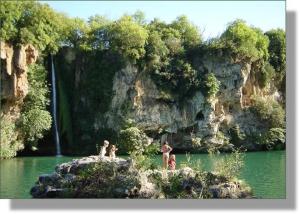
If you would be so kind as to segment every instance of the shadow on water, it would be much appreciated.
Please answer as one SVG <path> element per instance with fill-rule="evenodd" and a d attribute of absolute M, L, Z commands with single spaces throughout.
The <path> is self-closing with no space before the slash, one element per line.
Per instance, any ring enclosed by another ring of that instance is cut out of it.
<path fill-rule="evenodd" d="M 44 209 L 42 210 L 57 209 L 73 210 L 86 209 L 94 210 L 101 209 L 120 209 L 118 210 L 131 209 L 177 209 L 175 210 L 184 209 L 245 209 L 295 209 L 296 201 L 296 153 L 296 135 L 296 96 L 295 92 L 296 80 L 296 18 L 296 13 L 293 11 L 289 11 L 286 16 L 287 30 L 287 97 L 287 134 L 286 167 L 286 178 L 287 182 L 286 191 L 286 199 L 278 199 L 274 200 L 262 199 L 232 200 L 148 200 L 138 200 L 138 204 L 136 200 L 129 200 L 107 199 L 106 200 L 92 199 L 87 200 L 77 199 L 75 204 L 74 199 L 54 200 L 49 199 L 36 201 L 37 200 L 11 200 L 10 207 L 13 210 L 35 210 Z M 34 162 L 31 168 L 35 171 Z M 14 171 L 16 177 L 18 172 Z"/>

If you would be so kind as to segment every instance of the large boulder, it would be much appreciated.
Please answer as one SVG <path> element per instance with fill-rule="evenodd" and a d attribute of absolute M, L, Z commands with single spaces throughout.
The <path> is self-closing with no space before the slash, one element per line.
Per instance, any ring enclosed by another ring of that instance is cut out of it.
<path fill-rule="evenodd" d="M 97 156 L 91 156 L 80 159 L 76 159 L 70 162 L 61 164 L 56 167 L 54 173 L 46 175 L 40 175 L 35 185 L 30 192 L 34 198 L 153 198 L 233 198 L 251 198 L 252 196 L 250 189 L 239 182 L 233 182 L 224 177 L 207 172 L 198 172 L 188 167 L 174 171 L 148 170 L 145 171 L 137 169 L 135 163 L 131 158 L 127 160 L 120 158 L 111 159 L 107 157 L 101 158 Z"/>

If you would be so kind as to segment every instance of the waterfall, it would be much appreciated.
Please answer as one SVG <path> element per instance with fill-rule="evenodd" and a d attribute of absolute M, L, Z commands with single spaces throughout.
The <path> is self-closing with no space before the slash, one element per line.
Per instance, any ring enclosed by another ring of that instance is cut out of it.
<path fill-rule="evenodd" d="M 56 95 L 56 85 L 55 70 L 53 61 L 53 57 L 51 54 L 51 68 L 52 86 L 52 109 L 54 125 L 54 135 L 56 146 L 56 156 L 61 156 L 61 151 L 59 137 L 58 129 L 57 124 L 57 105 L 56 100 L 57 102 Z"/>

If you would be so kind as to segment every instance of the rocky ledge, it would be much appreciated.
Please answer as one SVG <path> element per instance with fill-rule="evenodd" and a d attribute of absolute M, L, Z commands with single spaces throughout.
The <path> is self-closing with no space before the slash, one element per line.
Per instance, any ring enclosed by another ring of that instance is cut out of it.
<path fill-rule="evenodd" d="M 234 181 L 222 176 L 207 172 L 202 172 L 196 171 L 188 167 L 176 170 L 174 172 L 157 170 L 137 170 L 135 163 L 131 158 L 127 160 L 119 158 L 112 160 L 106 157 L 100 158 L 96 155 L 74 160 L 70 162 L 57 165 L 54 173 L 41 175 L 35 185 L 29 193 L 35 198 L 149 198 L 153 199 L 162 198 L 252 198 L 251 189 L 240 181 Z"/>

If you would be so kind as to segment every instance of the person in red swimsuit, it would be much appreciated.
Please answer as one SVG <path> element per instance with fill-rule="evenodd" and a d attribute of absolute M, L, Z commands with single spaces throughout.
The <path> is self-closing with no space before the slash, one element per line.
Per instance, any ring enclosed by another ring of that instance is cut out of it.
<path fill-rule="evenodd" d="M 176 158 L 174 154 L 173 153 L 170 157 L 169 162 L 168 160 L 169 169 L 173 171 L 174 169 L 175 171 L 176 165 Z"/>
<path fill-rule="evenodd" d="M 163 169 L 167 169 L 168 168 L 169 154 L 172 150 L 172 149 L 168 144 L 168 142 L 166 141 L 161 148 L 161 152 L 163 153 Z"/>

